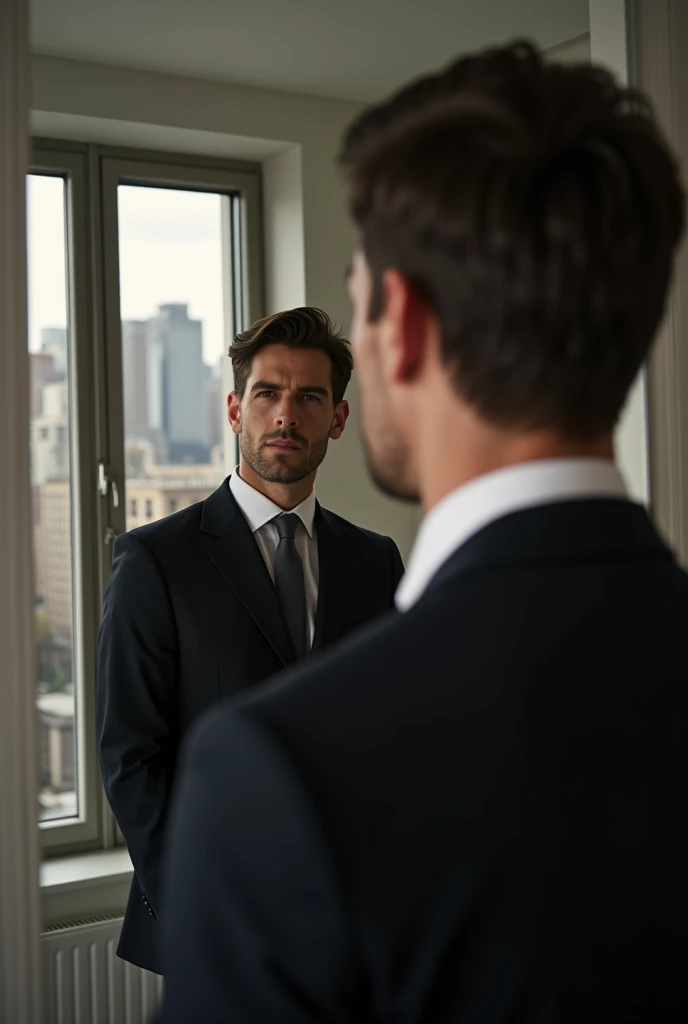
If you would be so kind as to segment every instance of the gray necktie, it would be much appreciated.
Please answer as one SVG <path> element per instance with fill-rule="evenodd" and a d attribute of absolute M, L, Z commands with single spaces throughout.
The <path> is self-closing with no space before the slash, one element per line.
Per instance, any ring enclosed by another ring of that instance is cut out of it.
<path fill-rule="evenodd" d="M 295 544 L 295 535 L 300 519 L 295 513 L 278 516 L 274 521 L 280 538 L 276 553 L 275 568 L 275 584 L 278 597 L 297 657 L 304 658 L 309 652 L 308 633 L 307 608 L 303 564 Z"/>

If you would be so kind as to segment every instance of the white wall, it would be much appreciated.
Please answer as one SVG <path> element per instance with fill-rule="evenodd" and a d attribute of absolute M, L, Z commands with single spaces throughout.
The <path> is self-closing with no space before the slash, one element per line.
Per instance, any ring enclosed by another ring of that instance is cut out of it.
<path fill-rule="evenodd" d="M 591 58 L 590 38 L 589 34 L 585 34 L 547 49 L 545 52 L 548 58 L 553 61 L 564 62 L 589 62 Z"/>
<path fill-rule="evenodd" d="M 621 0 L 590 0 L 590 33 L 545 51 L 550 59 L 565 62 L 588 62 L 592 60 L 608 67 L 624 81 L 628 81 L 628 46 L 625 1 Z M 632 390 L 615 436 L 616 457 L 632 497 L 646 505 L 649 501 L 648 432 L 646 408 L 646 377 L 643 369 Z"/>
<path fill-rule="evenodd" d="M 22 0 L 4 0 L 0 5 L 0 219 L 2 235 L 0 250 L 0 480 L 0 647 L 3 656 L 0 668 L 0 932 L 0 1022 L 42 1021 L 39 939 L 40 914 L 38 881 L 39 841 L 37 822 L 38 754 L 34 681 L 36 677 L 31 546 L 30 458 L 26 432 L 30 416 L 29 362 L 27 348 L 26 176 L 29 154 L 27 131 L 28 105 L 28 5 Z"/>
<path fill-rule="evenodd" d="M 265 162 L 264 180 L 267 299 L 268 311 L 306 303 L 320 306 L 348 329 L 350 313 L 343 276 L 355 239 L 346 214 L 344 192 L 335 160 L 343 132 L 361 108 L 355 103 L 304 96 L 47 57 L 33 57 L 32 107 L 33 133 L 52 136 L 259 159 Z M 369 482 L 356 423 L 353 417 L 342 439 L 333 445 L 319 476 L 318 495 L 324 504 L 351 520 L 394 537 L 404 555 L 408 554 L 418 521 L 417 508 L 383 498 Z M 349 396 L 355 413 L 358 401 L 354 381 Z"/>
<path fill-rule="evenodd" d="M 648 438 L 646 372 L 643 368 L 633 387 L 616 434 L 615 442 L 617 459 L 631 494 L 638 501 L 648 505 L 650 501 L 649 451 Z M 591 60 L 606 66 L 623 82 L 629 82 L 629 70 L 630 26 L 627 20 L 627 6 L 624 0 L 589 0 Z"/>

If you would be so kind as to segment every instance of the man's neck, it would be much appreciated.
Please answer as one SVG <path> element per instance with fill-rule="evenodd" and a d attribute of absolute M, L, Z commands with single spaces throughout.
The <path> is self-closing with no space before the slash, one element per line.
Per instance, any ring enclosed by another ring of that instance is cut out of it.
<path fill-rule="evenodd" d="M 420 461 L 421 472 L 420 491 L 423 509 L 426 514 L 447 495 L 472 480 L 498 470 L 543 460 L 592 458 L 614 460 L 613 438 L 609 435 L 588 442 L 570 441 L 544 431 L 510 435 L 502 432 L 483 431 L 467 439 L 465 444 L 447 449 L 442 446 L 429 446 L 426 450 L 429 454 Z M 466 437 L 460 430 L 453 436 Z"/>
<path fill-rule="evenodd" d="M 261 477 L 241 458 L 239 469 L 239 476 L 247 484 L 265 496 L 285 512 L 290 511 L 302 504 L 312 493 L 315 480 L 315 473 L 293 484 L 284 484 L 267 481 Z"/>

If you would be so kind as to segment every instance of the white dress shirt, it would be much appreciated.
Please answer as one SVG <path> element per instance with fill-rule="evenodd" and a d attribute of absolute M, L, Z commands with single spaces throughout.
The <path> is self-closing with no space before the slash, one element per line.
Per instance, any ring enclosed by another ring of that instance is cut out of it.
<path fill-rule="evenodd" d="M 287 513 L 260 492 L 241 479 L 238 467 L 230 477 L 230 489 L 253 534 L 274 584 L 276 553 L 280 537 L 273 519 Z M 307 499 L 291 511 L 298 516 L 301 521 L 296 530 L 295 543 L 303 564 L 307 606 L 309 642 L 312 647 L 315 630 L 315 620 L 318 600 L 319 572 L 318 550 L 315 523 L 316 499 L 313 491 Z"/>
<path fill-rule="evenodd" d="M 492 522 L 513 512 L 550 503 L 574 500 L 611 498 L 626 499 L 626 489 L 621 474 L 611 461 L 593 458 L 534 461 L 495 471 L 477 478 L 451 492 L 432 509 L 421 525 L 406 572 L 396 593 L 395 600 L 399 611 L 406 611 L 420 599 L 434 575 L 450 556 L 472 536 Z"/>

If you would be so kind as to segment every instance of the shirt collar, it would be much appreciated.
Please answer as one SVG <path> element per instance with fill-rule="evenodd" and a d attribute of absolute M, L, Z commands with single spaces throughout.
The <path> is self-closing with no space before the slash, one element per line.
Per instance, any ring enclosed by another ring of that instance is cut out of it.
<path fill-rule="evenodd" d="M 284 514 L 283 510 L 263 494 L 240 478 L 238 466 L 231 475 L 229 483 L 230 489 L 250 528 L 254 534 L 277 516 Z M 290 510 L 300 518 L 310 537 L 314 537 L 314 522 L 316 507 L 316 500 L 314 490 L 299 506 Z"/>
<path fill-rule="evenodd" d="M 622 476 L 612 461 L 592 458 L 536 461 L 495 471 L 475 479 L 453 491 L 436 505 L 422 523 L 406 572 L 396 593 L 395 602 L 400 611 L 407 610 L 420 599 L 435 573 L 450 556 L 473 535 L 490 523 L 512 512 L 559 501 L 627 497 Z"/>

